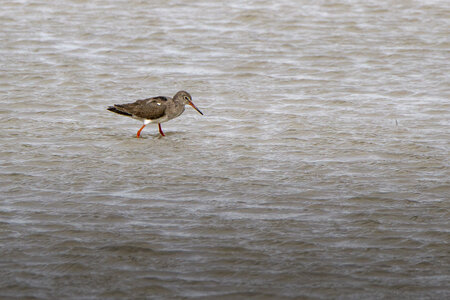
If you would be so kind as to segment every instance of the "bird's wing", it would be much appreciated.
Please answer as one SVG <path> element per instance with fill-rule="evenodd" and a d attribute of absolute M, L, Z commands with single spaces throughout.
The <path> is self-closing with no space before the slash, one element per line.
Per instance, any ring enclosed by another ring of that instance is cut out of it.
<path fill-rule="evenodd" d="M 163 97 L 156 97 L 152 98 L 149 98 L 141 100 L 137 100 L 136 102 L 126 104 L 118 105 L 114 106 L 118 108 L 137 117 L 147 119 L 157 119 L 164 116 L 167 105 L 167 98 Z"/>

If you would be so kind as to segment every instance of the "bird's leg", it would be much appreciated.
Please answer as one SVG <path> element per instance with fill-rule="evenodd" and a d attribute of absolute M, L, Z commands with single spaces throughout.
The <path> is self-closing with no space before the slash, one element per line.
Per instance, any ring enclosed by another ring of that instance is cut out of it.
<path fill-rule="evenodd" d="M 158 123 L 159 131 L 162 136 L 166 136 L 165 135 L 162 130 L 161 125 L 162 124 Z"/>
<path fill-rule="evenodd" d="M 143 130 L 146 125 L 145 124 L 138 130 L 137 134 L 137 138 L 141 137 L 140 136 L 141 131 Z"/>

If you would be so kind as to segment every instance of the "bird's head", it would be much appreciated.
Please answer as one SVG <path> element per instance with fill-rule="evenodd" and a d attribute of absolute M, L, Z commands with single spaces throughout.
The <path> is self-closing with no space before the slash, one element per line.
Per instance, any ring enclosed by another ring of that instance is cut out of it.
<path fill-rule="evenodd" d="M 192 97 L 191 96 L 188 92 L 184 91 L 180 91 L 173 97 L 186 105 L 190 105 L 202 115 L 204 114 L 196 107 L 192 101 Z"/>

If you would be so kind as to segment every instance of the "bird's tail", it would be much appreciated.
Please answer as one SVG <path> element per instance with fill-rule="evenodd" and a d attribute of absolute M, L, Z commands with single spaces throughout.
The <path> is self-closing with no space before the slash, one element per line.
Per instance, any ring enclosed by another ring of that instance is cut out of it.
<path fill-rule="evenodd" d="M 132 116 L 132 114 L 128 113 L 118 109 L 118 108 L 114 106 L 110 106 L 106 109 L 108 110 L 115 113 L 127 116 Z"/>

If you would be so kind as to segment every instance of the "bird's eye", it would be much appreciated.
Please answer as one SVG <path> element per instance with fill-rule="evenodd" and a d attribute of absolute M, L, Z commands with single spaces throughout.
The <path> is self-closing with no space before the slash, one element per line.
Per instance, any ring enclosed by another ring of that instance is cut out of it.
<path fill-rule="evenodd" d="M 190 99 L 186 96 L 184 96 L 184 98 L 186 101 L 190 101 Z"/>

